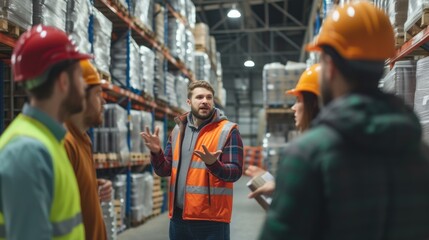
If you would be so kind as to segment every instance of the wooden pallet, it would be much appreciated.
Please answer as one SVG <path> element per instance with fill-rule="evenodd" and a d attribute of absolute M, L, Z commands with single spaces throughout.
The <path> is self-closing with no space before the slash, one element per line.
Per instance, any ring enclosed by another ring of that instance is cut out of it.
<path fill-rule="evenodd" d="M 402 34 L 397 34 L 395 37 L 395 48 L 397 49 L 401 47 L 405 42 L 406 37 L 405 39 L 404 35 L 407 35 L 405 34 L 400 33 Z"/>
<path fill-rule="evenodd" d="M 117 153 L 94 153 L 93 157 L 95 162 L 99 163 L 112 162 L 117 162 L 119 159 L 119 157 Z"/>
<path fill-rule="evenodd" d="M 133 17 L 133 21 L 135 26 L 136 26 L 142 30 L 144 31 L 144 33 L 148 35 L 152 38 L 156 38 L 156 34 L 152 31 L 144 24 L 141 21 L 141 20 L 135 17 Z"/>
<path fill-rule="evenodd" d="M 119 160 L 119 157 L 117 153 L 109 153 L 105 154 L 107 155 L 107 161 L 109 161 L 114 162 Z"/>
<path fill-rule="evenodd" d="M 144 92 L 142 92 L 142 96 L 145 100 L 150 101 L 154 101 L 154 97 L 153 96 L 148 94 Z"/>
<path fill-rule="evenodd" d="M 0 31 L 2 32 L 6 32 L 11 35 L 15 37 L 21 36 L 20 35 L 23 31 L 22 29 L 11 22 L 8 19 L 0 18 Z"/>
<path fill-rule="evenodd" d="M 133 152 L 131 152 L 130 155 L 130 159 L 132 162 L 135 161 L 143 161 L 143 153 Z"/>
<path fill-rule="evenodd" d="M 210 51 L 209 51 L 207 47 L 201 44 L 196 44 L 195 46 L 195 50 L 199 52 L 204 52 L 208 54 L 209 54 Z"/>
<path fill-rule="evenodd" d="M 94 161 L 97 163 L 105 163 L 107 160 L 107 155 L 102 153 L 94 153 L 93 156 Z"/>
<path fill-rule="evenodd" d="M 420 32 L 427 26 L 429 25 L 429 9 L 423 9 L 423 10 L 418 18 L 416 18 L 415 22 L 408 27 L 408 29 L 405 29 L 404 40 L 407 41 Z"/>
<path fill-rule="evenodd" d="M 117 0 L 109 0 L 109 1 L 111 4 L 116 6 L 120 12 L 126 16 L 130 16 L 130 15 L 127 8 L 121 3 Z"/>

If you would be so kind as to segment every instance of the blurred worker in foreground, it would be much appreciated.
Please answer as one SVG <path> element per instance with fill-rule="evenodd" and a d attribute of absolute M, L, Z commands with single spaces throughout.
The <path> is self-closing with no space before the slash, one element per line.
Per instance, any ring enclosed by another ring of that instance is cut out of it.
<path fill-rule="evenodd" d="M 94 164 L 92 150 L 92 144 L 90 138 L 86 132 L 92 127 L 98 126 L 102 123 L 104 111 L 103 106 L 106 102 L 102 96 L 101 79 L 96 69 L 89 60 L 82 60 L 80 63 L 84 79 L 87 85 L 86 92 L 86 103 L 83 111 L 70 117 L 66 124 L 68 132 L 65 137 L 65 147 L 69 158 L 75 172 L 80 192 L 83 222 L 85 229 L 86 239 L 107 240 L 107 233 L 100 204 L 100 201 L 111 201 L 112 185 L 109 180 L 97 179 Z"/>
<path fill-rule="evenodd" d="M 161 176 L 171 176 L 170 181 L 169 201 L 170 233 L 170 240 L 185 239 L 219 239 L 230 240 L 230 224 L 232 214 L 233 182 L 237 181 L 242 175 L 243 154 L 243 146 L 237 124 L 231 122 L 222 114 L 220 110 L 214 107 L 214 91 L 211 85 L 205 81 L 194 81 L 188 87 L 188 98 L 187 103 L 191 108 L 191 112 L 182 115 L 175 119 L 177 124 L 173 130 L 164 152 L 162 151 L 157 128 L 154 135 L 148 129 L 141 135 L 151 152 L 151 162 L 155 172 Z"/>
<path fill-rule="evenodd" d="M 71 116 L 83 110 L 86 85 L 83 80 L 79 61 L 83 59 L 90 59 L 90 55 L 79 53 L 76 47 L 64 32 L 53 27 L 37 25 L 25 32 L 18 40 L 12 54 L 12 69 L 14 81 L 23 85 L 28 95 L 30 102 L 24 105 L 22 112 L 11 124 L 2 135 L 0 139 L 0 238 L 11 239 L 84 239 L 84 228 L 82 223 L 79 191 L 74 172 L 66 153 L 63 140 L 66 133 L 62 123 Z"/>
<path fill-rule="evenodd" d="M 422 133 L 418 118 L 399 98 L 381 92 L 378 87 L 379 80 L 382 76 L 385 60 L 395 55 L 393 30 L 388 17 L 382 11 L 366 1 L 356 1 L 336 8 L 324 22 L 319 35 L 314 42 L 308 45 L 308 51 L 320 51 L 321 67 L 320 81 L 322 100 L 325 105 L 311 129 L 291 143 L 285 151 L 283 159 L 279 162 L 278 171 L 285 174 L 278 175 L 273 201 L 259 239 L 328 239 L 332 240 L 357 239 L 405 239 L 410 240 L 429 239 L 429 164 L 426 148 L 422 142 Z"/>
<path fill-rule="evenodd" d="M 295 88 L 284 93 L 296 96 L 296 101 L 292 108 L 295 118 L 295 124 L 300 133 L 302 133 L 309 129 L 311 123 L 319 113 L 319 99 L 320 93 L 319 84 L 320 64 L 315 64 L 303 72 Z M 275 189 L 275 181 L 266 181 L 266 183 L 248 195 L 249 198 L 253 198 L 258 195 L 263 194 L 267 196 L 271 196 Z M 251 177 L 259 176 L 266 173 L 266 171 L 256 166 L 250 166 L 246 169 L 245 174 Z"/>

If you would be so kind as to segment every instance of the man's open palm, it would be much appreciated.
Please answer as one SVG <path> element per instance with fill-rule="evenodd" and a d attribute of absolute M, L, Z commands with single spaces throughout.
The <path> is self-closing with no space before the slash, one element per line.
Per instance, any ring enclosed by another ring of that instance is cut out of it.
<path fill-rule="evenodd" d="M 140 133 L 142 137 L 145 142 L 145 145 L 149 148 L 152 153 L 156 153 L 157 154 L 159 153 L 161 149 L 159 135 L 159 128 L 157 127 L 155 128 L 155 132 L 152 134 L 149 129 L 150 128 L 146 127 L 146 131 Z"/>
<path fill-rule="evenodd" d="M 202 145 L 204 152 L 196 150 L 194 153 L 197 157 L 201 158 L 206 164 L 211 165 L 215 162 L 216 162 L 219 156 L 222 152 L 221 150 L 217 150 L 216 152 L 211 153 L 207 148 L 205 145 Z"/>

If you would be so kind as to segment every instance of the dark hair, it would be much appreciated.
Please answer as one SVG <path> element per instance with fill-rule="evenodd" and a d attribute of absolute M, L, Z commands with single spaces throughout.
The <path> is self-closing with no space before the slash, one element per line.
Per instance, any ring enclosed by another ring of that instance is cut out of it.
<path fill-rule="evenodd" d="M 318 96 L 315 94 L 311 92 L 305 91 L 301 91 L 301 93 L 303 100 L 303 104 L 304 108 L 303 113 L 301 125 L 299 130 L 302 132 L 303 131 L 308 130 L 312 121 L 318 114 L 320 110 L 319 105 Z"/>
<path fill-rule="evenodd" d="M 71 78 L 73 75 L 73 71 L 75 68 L 78 61 L 74 60 L 66 60 L 52 66 L 48 71 L 48 73 L 46 77 L 46 80 L 38 86 L 35 87 L 31 89 L 26 90 L 29 96 L 35 98 L 39 100 L 45 100 L 52 96 L 53 92 L 54 83 L 58 78 L 61 73 L 65 71 Z"/>
<path fill-rule="evenodd" d="M 199 80 L 197 81 L 191 82 L 188 86 L 188 99 L 190 99 L 192 95 L 192 91 L 196 88 L 204 88 L 212 92 L 213 96 L 215 95 L 215 92 L 213 88 L 210 84 L 210 83 L 206 81 Z"/>
<path fill-rule="evenodd" d="M 371 92 L 378 89 L 379 81 L 383 75 L 384 67 L 384 61 L 357 60 L 348 60 L 342 57 L 335 49 L 330 46 L 322 46 L 323 52 L 331 57 L 333 61 L 337 68 L 344 77 L 346 81 L 351 85 L 352 91 L 363 92 Z"/>

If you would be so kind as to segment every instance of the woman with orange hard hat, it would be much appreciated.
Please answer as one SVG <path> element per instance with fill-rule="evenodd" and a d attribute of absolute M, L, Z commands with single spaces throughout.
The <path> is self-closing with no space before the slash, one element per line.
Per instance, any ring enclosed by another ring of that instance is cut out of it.
<path fill-rule="evenodd" d="M 301 133 L 309 129 L 311 122 L 318 114 L 320 110 L 319 105 L 319 99 L 320 93 L 319 84 L 320 64 L 315 64 L 303 72 L 295 88 L 287 91 L 284 93 L 296 96 L 296 101 L 292 108 L 295 118 L 295 125 Z M 271 174 L 267 173 L 264 169 L 251 165 L 245 170 L 245 174 L 251 177 L 256 177 L 264 174 L 268 174 L 267 179 L 271 179 L 254 191 L 249 194 L 249 198 L 253 198 L 262 194 L 269 196 L 275 191 L 275 184 L 274 179 Z"/>

